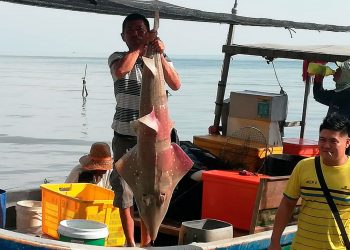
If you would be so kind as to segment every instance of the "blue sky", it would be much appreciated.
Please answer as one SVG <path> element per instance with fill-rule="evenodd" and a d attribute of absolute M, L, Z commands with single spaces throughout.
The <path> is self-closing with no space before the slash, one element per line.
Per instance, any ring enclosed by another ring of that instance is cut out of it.
<path fill-rule="evenodd" d="M 123 17 L 41 8 L 0 2 L 0 35 L 1 39 L 0 54 L 4 55 L 43 55 L 66 56 L 98 56 L 105 57 L 116 50 L 126 50 L 125 45 L 120 38 L 120 29 Z M 238 14 L 244 16 L 259 17 L 325 24 L 350 25 L 348 14 L 350 10 L 350 0 L 338 0 L 333 2 L 317 0 L 300 1 L 272 0 L 238 0 Z M 221 45 L 225 43 L 228 25 L 222 24 L 197 23 L 181 21 L 161 20 L 159 35 L 166 44 L 166 51 L 171 55 L 221 55 Z M 237 26 L 234 39 L 235 43 L 258 43 L 262 42 L 296 44 L 332 44 L 347 45 L 350 41 L 350 33 L 338 33 L 297 30 L 291 39 L 288 30 L 277 28 L 266 28 Z M 205 1 L 201 0 L 164 0 L 167 2 L 187 7 L 216 12 L 224 12 L 229 13 L 234 4 L 234 0 Z"/>

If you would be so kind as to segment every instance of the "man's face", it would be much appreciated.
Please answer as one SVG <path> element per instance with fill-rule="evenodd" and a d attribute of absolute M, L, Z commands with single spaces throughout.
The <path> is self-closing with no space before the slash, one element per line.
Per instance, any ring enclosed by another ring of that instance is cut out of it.
<path fill-rule="evenodd" d="M 106 170 L 94 170 L 92 171 L 91 171 L 93 175 L 93 183 L 97 184 L 102 178 L 103 176 L 106 172 Z"/>
<path fill-rule="evenodd" d="M 319 144 L 320 154 L 323 159 L 325 164 L 332 166 L 333 165 L 337 165 L 344 159 L 345 155 L 345 151 L 348 146 L 349 148 L 349 138 L 347 134 L 341 134 L 340 132 L 326 129 L 324 129 L 320 131 L 318 146 Z"/>
<path fill-rule="evenodd" d="M 133 50 L 138 48 L 145 43 L 145 40 L 147 32 L 148 31 L 146 26 L 143 20 L 131 20 L 133 21 L 128 21 L 125 25 L 125 29 L 121 35 L 123 40 L 127 45 L 130 50 Z"/>

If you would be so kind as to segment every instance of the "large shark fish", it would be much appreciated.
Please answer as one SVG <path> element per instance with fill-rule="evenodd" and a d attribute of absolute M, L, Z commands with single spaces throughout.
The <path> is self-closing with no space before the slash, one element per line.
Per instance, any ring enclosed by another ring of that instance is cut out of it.
<path fill-rule="evenodd" d="M 144 64 L 141 90 L 140 111 L 140 118 L 134 123 L 137 136 L 137 145 L 126 153 L 116 164 L 116 168 L 118 172 L 128 184 L 133 191 L 139 213 L 147 228 L 152 240 L 155 240 L 161 223 L 168 209 L 172 194 L 177 184 L 180 180 L 188 171 L 192 167 L 193 163 L 177 144 L 171 142 L 171 131 L 173 127 L 173 123 L 170 119 L 168 111 L 168 104 L 161 60 L 161 55 L 149 49 L 146 55 L 143 59 Z"/>

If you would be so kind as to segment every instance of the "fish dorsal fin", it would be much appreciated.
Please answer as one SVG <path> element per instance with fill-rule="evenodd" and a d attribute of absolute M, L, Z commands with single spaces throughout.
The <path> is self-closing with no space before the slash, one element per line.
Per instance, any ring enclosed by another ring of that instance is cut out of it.
<path fill-rule="evenodd" d="M 144 64 L 152 73 L 155 77 L 157 74 L 157 69 L 155 64 L 155 60 L 151 58 L 146 57 L 142 57 Z"/>
<path fill-rule="evenodd" d="M 142 123 L 152 129 L 156 132 L 158 132 L 159 127 L 155 113 L 153 108 L 151 113 L 148 114 L 138 119 L 138 122 Z"/>

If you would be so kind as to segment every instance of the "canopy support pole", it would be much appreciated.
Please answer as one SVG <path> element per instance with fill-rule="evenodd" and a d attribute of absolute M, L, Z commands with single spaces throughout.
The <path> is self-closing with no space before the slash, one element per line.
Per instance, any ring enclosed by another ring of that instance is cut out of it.
<path fill-rule="evenodd" d="M 215 111 L 214 124 L 209 129 L 209 133 L 214 134 L 219 134 L 220 129 L 219 128 L 222 111 L 224 96 L 225 96 L 225 92 L 228 74 L 230 64 L 230 60 L 232 55 L 233 54 L 225 53 L 222 69 L 221 76 L 221 80 L 218 82 L 217 95 L 215 103 Z M 230 24 L 228 33 L 227 38 L 226 45 L 231 45 L 233 40 L 235 28 L 233 24 Z M 231 11 L 233 15 L 237 15 L 237 0 L 235 0 L 235 2 L 234 6 Z"/>
<path fill-rule="evenodd" d="M 302 118 L 301 123 L 300 138 L 303 139 L 304 137 L 306 122 L 306 117 L 308 101 L 308 97 L 310 92 L 310 84 L 311 78 L 312 77 L 308 76 L 305 82 L 305 86 L 304 97 L 303 105 Z"/>
<path fill-rule="evenodd" d="M 218 83 L 217 94 L 215 105 L 215 109 L 214 128 L 216 128 L 218 132 L 219 131 L 219 127 L 221 116 L 223 103 L 225 92 L 228 74 L 230 63 L 231 55 L 227 53 L 225 53 L 222 69 L 221 75 L 221 79 Z M 232 36 L 234 27 L 231 23 L 229 30 L 228 36 L 227 45 L 230 45 L 232 41 Z"/>

